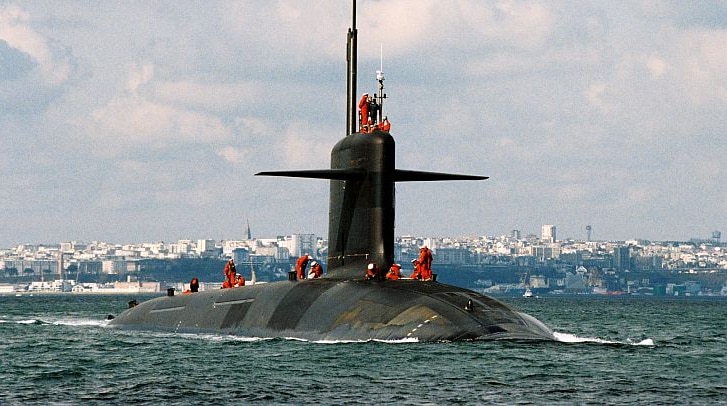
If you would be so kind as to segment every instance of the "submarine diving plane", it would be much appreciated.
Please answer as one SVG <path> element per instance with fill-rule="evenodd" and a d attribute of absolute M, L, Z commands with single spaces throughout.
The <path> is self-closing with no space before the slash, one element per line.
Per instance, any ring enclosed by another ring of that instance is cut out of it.
<path fill-rule="evenodd" d="M 121 329 L 192 333 L 213 333 L 265 338 L 295 338 L 315 341 L 328 340 L 352 341 L 385 340 L 435 341 L 512 339 L 521 340 L 555 340 L 552 332 L 540 321 L 493 298 L 470 290 L 437 282 L 406 279 L 386 280 L 382 276 L 365 281 L 366 266 L 374 262 L 382 270 L 388 270 L 394 260 L 395 183 L 417 181 L 482 180 L 487 177 L 395 169 L 395 141 L 382 121 L 381 108 L 385 97 L 383 72 L 377 72 L 378 92 L 375 96 L 370 121 L 365 117 L 359 119 L 356 101 L 357 49 L 356 4 L 353 0 L 353 26 L 347 31 L 347 134 L 332 148 L 330 169 L 262 172 L 255 175 L 326 179 L 330 181 L 329 234 L 328 271 L 323 278 L 283 281 L 180 295 L 155 298 L 129 308 L 110 321 L 109 325 Z"/>

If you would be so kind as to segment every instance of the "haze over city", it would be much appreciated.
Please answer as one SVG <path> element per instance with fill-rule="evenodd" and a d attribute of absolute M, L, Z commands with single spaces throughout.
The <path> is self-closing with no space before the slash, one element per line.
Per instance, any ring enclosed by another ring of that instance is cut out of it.
<path fill-rule="evenodd" d="M 476 182 L 407 183 L 397 185 L 396 235 L 450 236 L 507 234 L 514 229 L 537 234 L 543 224 L 557 224 L 559 238 L 586 238 L 585 226 L 592 225 L 592 239 L 685 240 L 727 230 L 727 49 L 727 4 L 714 1 L 553 2 L 381 1 L 358 0 L 359 92 L 374 92 L 382 48 L 387 98 L 384 108 L 397 143 L 397 168 L 485 175 L 489 180 Z M 205 238 L 242 239 L 249 221 L 255 236 L 301 233 L 328 234 L 328 181 L 253 177 L 259 171 L 329 168 L 331 147 L 345 135 L 345 40 L 351 18 L 349 2 L 326 0 L 314 2 L 266 1 L 186 3 L 3 2 L 0 9 L 0 248 L 22 243 L 92 240 L 127 242 Z"/>

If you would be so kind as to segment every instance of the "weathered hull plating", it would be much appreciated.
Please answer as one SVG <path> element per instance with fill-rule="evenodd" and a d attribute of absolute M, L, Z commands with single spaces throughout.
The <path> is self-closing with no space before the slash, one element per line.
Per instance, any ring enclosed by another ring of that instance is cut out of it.
<path fill-rule="evenodd" d="M 290 337 L 315 341 L 329 340 L 336 341 L 396 340 L 411 339 L 421 341 L 480 340 L 505 339 L 552 340 L 553 336 L 549 329 L 532 317 L 512 309 L 498 300 L 464 289 L 439 283 L 404 280 L 394 281 L 361 281 L 322 278 L 297 282 L 286 281 L 157 298 L 147 301 L 127 310 L 111 321 L 110 325 L 121 328 L 186 333 L 211 333 L 263 338 Z"/>

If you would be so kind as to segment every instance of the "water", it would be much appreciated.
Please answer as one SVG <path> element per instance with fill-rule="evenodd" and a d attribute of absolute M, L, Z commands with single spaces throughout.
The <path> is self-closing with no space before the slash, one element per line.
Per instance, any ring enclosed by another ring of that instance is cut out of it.
<path fill-rule="evenodd" d="M 284 339 L 262 340 L 209 335 L 183 335 L 120 331 L 107 327 L 103 317 L 123 311 L 130 296 L 38 295 L 31 297 L 0 296 L 0 404 L 248 404 L 509 404 L 727 404 L 727 299 L 684 298 L 680 299 L 569 297 L 504 300 L 544 322 L 558 333 L 560 342 L 533 343 L 519 342 L 410 343 L 316 343 Z"/>

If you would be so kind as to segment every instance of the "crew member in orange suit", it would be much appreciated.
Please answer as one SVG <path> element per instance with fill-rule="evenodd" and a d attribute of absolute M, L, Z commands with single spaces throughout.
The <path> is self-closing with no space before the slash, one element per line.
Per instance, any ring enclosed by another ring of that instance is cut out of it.
<path fill-rule="evenodd" d="M 421 277 L 421 265 L 417 259 L 415 259 L 411 261 L 413 266 L 414 266 L 414 271 L 411 275 L 410 278 L 414 280 L 415 279 L 420 279 Z"/>
<path fill-rule="evenodd" d="M 365 280 L 376 279 L 378 276 L 380 270 L 378 266 L 374 263 L 369 263 L 367 267 L 367 271 L 366 273 Z"/>
<path fill-rule="evenodd" d="M 296 263 L 297 278 L 300 280 L 305 278 L 306 276 L 306 272 L 305 272 L 308 262 L 313 259 L 307 252 L 303 256 L 299 257 Z"/>
<path fill-rule="evenodd" d="M 222 288 L 229 288 L 235 286 L 236 267 L 233 259 L 230 259 L 226 264 L 224 268 L 225 281 L 222 286 Z"/>
<path fill-rule="evenodd" d="M 183 291 L 183 294 L 188 294 L 195 293 L 199 291 L 199 282 L 198 278 L 195 277 L 194 276 L 190 282 L 189 289 Z"/>
<path fill-rule="evenodd" d="M 310 279 L 320 278 L 322 275 L 322 268 L 320 264 L 316 261 L 312 261 L 308 277 Z"/>
<path fill-rule="evenodd" d="M 420 248 L 420 252 L 419 261 L 421 272 L 421 278 L 426 281 L 427 280 L 431 280 L 432 276 L 431 263 L 432 265 L 432 256 L 431 252 L 425 244 L 424 246 Z"/>
<path fill-rule="evenodd" d="M 387 274 L 386 277 L 387 280 L 396 280 L 400 279 L 400 275 L 401 265 L 396 263 L 395 263 L 391 265 L 390 269 Z"/>
<path fill-rule="evenodd" d="M 241 274 L 237 274 L 237 275 L 234 287 L 240 287 L 245 286 L 246 281 L 243 275 Z"/>
<path fill-rule="evenodd" d="M 382 131 L 389 132 L 391 127 L 391 123 L 389 122 L 387 117 L 385 116 L 382 121 L 379 127 Z"/>
<path fill-rule="evenodd" d="M 360 126 L 361 132 L 367 132 L 363 130 L 368 128 L 369 115 L 368 98 L 368 93 L 363 93 L 363 94 L 359 102 L 358 106 L 360 110 Z"/>

